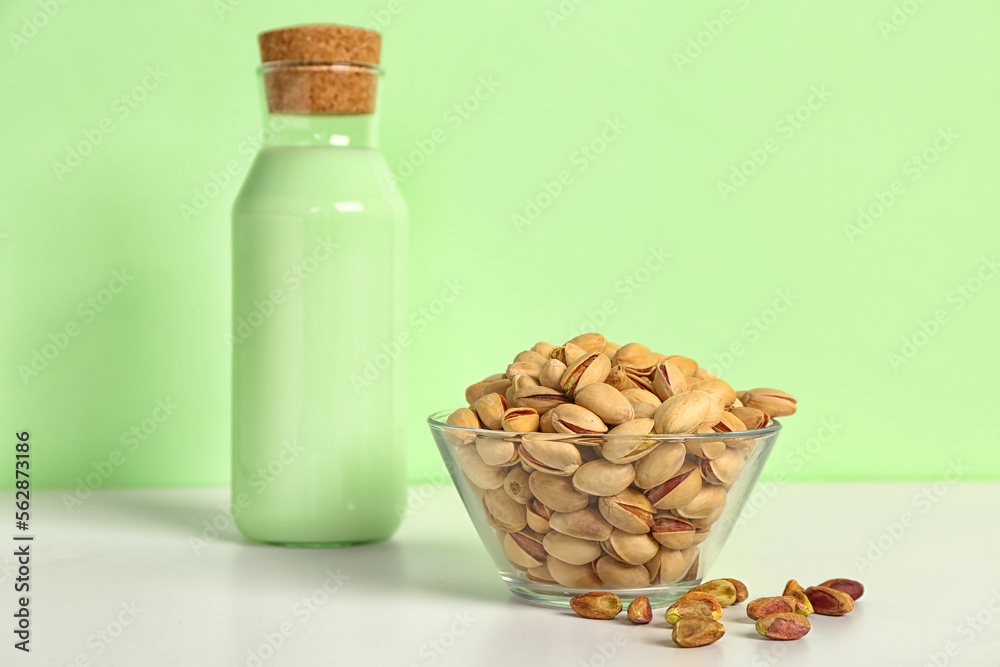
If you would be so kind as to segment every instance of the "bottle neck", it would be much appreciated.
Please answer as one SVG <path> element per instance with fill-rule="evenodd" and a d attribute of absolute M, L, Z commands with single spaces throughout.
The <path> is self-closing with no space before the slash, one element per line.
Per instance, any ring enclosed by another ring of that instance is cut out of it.
<path fill-rule="evenodd" d="M 301 146 L 339 148 L 378 148 L 377 114 L 351 115 L 291 115 L 267 113 L 262 142 L 263 146 Z"/>

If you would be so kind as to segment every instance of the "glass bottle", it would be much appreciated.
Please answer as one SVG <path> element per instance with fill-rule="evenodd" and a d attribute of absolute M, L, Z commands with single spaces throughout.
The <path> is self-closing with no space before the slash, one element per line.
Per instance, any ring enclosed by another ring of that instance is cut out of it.
<path fill-rule="evenodd" d="M 234 204 L 232 222 L 233 296 L 232 499 L 235 524 L 248 540 L 291 546 L 336 547 L 388 539 L 398 526 L 406 493 L 403 433 L 405 380 L 401 355 L 385 364 L 378 354 L 405 328 L 406 208 L 377 143 L 375 104 L 381 35 L 371 31 L 336 25 L 308 25 L 261 33 L 260 42 L 263 64 L 260 70 L 266 104 L 264 140 Z"/>

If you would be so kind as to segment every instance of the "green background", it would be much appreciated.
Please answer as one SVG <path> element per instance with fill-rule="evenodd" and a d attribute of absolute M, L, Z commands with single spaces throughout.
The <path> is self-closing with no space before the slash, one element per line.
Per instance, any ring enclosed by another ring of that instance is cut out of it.
<path fill-rule="evenodd" d="M 347 2 L 231 0 L 159 3 L 5 0 L 0 11 L 0 87 L 4 92 L 0 173 L 0 424 L 12 452 L 14 431 L 31 429 L 36 485 L 71 486 L 120 452 L 103 487 L 223 485 L 228 481 L 229 212 L 259 127 L 256 32 L 313 20 L 375 25 L 384 32 L 381 138 L 411 209 L 411 306 L 410 397 L 408 432 L 412 480 L 439 480 L 442 468 L 422 420 L 430 412 L 461 404 L 464 386 L 504 367 L 513 355 L 543 338 L 556 344 L 583 330 L 598 329 L 617 342 L 641 341 L 664 353 L 691 355 L 741 389 L 774 385 L 800 397 L 767 472 L 802 480 L 939 479 L 957 459 L 972 467 L 968 479 L 1000 479 L 1000 456 L 989 418 L 996 410 L 998 303 L 995 256 L 999 243 L 996 157 L 1000 152 L 1000 6 L 988 0 L 814 3 L 715 0 L 707 3 L 390 0 Z M 66 344 L 36 376 L 23 371 L 51 337 Z M 87 141 L 98 144 L 67 174 L 57 169 L 72 147 Z M 460 296 L 441 310 L 434 301 L 449 284 Z M 205 194 L 204 211 L 181 213 Z M 125 268 L 125 288 L 112 277 Z M 859 208 L 874 214 L 859 225 Z"/>

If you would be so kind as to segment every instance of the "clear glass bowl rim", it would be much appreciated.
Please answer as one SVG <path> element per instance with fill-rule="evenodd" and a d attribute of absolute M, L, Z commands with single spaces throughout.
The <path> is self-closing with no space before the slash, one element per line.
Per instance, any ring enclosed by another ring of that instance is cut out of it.
<path fill-rule="evenodd" d="M 772 419 L 770 425 L 764 428 L 744 431 L 683 434 L 646 434 L 641 437 L 660 441 L 706 439 L 712 439 L 751 438 L 771 435 L 779 432 L 782 426 L 778 420 Z M 500 430 L 480 429 L 451 425 L 446 422 L 447 418 L 458 408 L 433 413 L 427 418 L 427 422 L 431 428 L 450 429 L 468 432 L 495 438 L 499 436 L 508 437 L 516 437 L 525 435 L 524 433 L 510 432 Z M 546 436 L 563 436 L 567 439 L 575 440 L 582 437 L 594 438 L 635 437 L 635 434 L 610 434 L 605 433 L 591 434 L 573 434 L 547 433 Z M 550 440 L 560 440 L 560 437 L 551 437 Z"/>

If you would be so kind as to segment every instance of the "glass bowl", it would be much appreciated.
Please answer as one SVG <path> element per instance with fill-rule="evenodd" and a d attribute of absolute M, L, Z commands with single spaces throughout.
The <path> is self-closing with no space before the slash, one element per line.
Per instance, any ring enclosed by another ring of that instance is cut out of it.
<path fill-rule="evenodd" d="M 546 433 L 517 433 L 451 426 L 446 421 L 452 410 L 432 414 L 427 420 L 438 448 L 478 534 L 511 592 L 518 598 L 543 606 L 568 607 L 571 597 L 593 590 L 611 590 L 626 599 L 646 595 L 654 607 L 667 605 L 699 583 L 727 539 L 773 447 L 781 425 L 773 419 L 767 428 L 741 432 L 669 435 L 573 435 Z M 607 463 L 607 455 L 625 463 Z"/>

